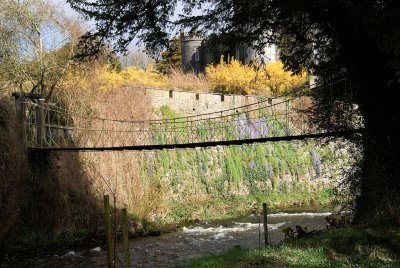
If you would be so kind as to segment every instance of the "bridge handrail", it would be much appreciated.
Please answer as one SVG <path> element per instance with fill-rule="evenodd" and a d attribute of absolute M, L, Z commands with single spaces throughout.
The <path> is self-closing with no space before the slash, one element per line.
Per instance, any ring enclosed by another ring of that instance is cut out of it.
<path fill-rule="evenodd" d="M 105 118 L 89 116 L 81 115 L 76 112 L 72 112 L 64 108 L 57 106 L 52 106 L 58 108 L 58 110 L 50 107 L 42 107 L 35 103 L 30 104 L 50 111 L 58 113 L 67 113 L 76 117 L 82 118 L 86 120 L 94 120 L 114 122 L 125 123 L 145 124 L 160 123 L 164 123 L 169 122 L 173 123 L 178 120 L 182 120 L 191 121 L 191 122 L 204 120 L 205 119 L 187 120 L 193 118 L 204 117 L 212 115 L 219 115 L 221 116 L 211 117 L 207 118 L 207 120 L 232 116 L 232 114 L 238 114 L 237 110 L 242 110 L 249 107 L 254 106 L 258 106 L 265 103 L 269 101 L 271 98 L 267 98 L 261 101 L 250 104 L 240 106 L 228 109 L 207 113 L 178 117 L 170 119 L 160 119 L 138 120 L 124 120 Z M 303 96 L 304 95 L 296 96 L 282 101 L 277 103 L 273 103 L 265 106 L 264 108 L 270 108 Z M 343 78 L 338 80 L 327 85 L 321 85 L 314 87 L 314 89 L 323 88 L 346 80 L 348 78 Z M 274 99 L 284 98 L 293 94 L 289 92 L 273 98 Z M 305 86 L 302 90 L 297 91 L 297 93 L 301 91 L 302 92 L 310 88 Z M 247 110 L 240 113 L 252 112 L 250 111 L 258 110 L 256 108 L 252 110 Z M 233 113 L 226 115 L 221 115 L 224 113 L 233 111 Z"/>

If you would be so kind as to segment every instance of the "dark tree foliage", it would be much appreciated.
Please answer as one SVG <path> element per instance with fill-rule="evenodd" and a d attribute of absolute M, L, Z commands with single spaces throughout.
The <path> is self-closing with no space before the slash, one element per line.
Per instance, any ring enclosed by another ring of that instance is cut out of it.
<path fill-rule="evenodd" d="M 170 20 L 178 1 L 164 0 L 108 1 L 68 0 L 72 7 L 96 21 L 97 31 L 86 35 L 91 44 L 102 44 L 106 39 L 112 41 L 115 50 L 124 50 L 129 42 L 136 36 L 146 43 L 148 48 L 152 50 L 167 45 L 169 27 L 182 24 L 195 30 L 224 36 L 226 43 L 246 42 L 262 48 L 268 42 L 275 42 L 281 49 L 280 57 L 287 69 L 297 72 L 306 69 L 320 78 L 321 82 L 333 81 L 339 76 L 348 76 L 351 87 L 352 104 L 335 111 L 326 108 L 329 103 L 343 101 L 348 95 L 348 87 L 332 87 L 329 91 L 318 92 L 318 113 L 321 125 L 327 128 L 342 128 L 348 116 L 356 106 L 362 115 L 366 129 L 361 139 L 364 155 L 359 182 L 360 195 L 357 200 L 357 213 L 358 219 L 371 221 L 380 220 L 400 221 L 400 129 L 399 122 L 400 112 L 399 106 L 400 54 L 400 1 L 396 0 L 210 0 L 182 0 L 185 13 L 178 21 Z M 198 16 L 191 16 L 191 11 L 195 8 L 201 8 L 203 12 Z"/>
<path fill-rule="evenodd" d="M 174 36 L 170 41 L 169 47 L 163 52 L 161 54 L 161 58 L 159 62 L 158 61 L 156 66 L 158 70 L 162 73 L 169 73 L 174 69 L 178 69 L 182 68 L 182 47 L 181 40 L 180 36 Z"/>
<path fill-rule="evenodd" d="M 230 38 L 226 36 L 223 34 L 218 35 L 214 34 L 210 34 L 205 41 L 205 45 L 210 55 L 210 63 L 213 64 L 217 64 L 221 61 L 221 56 L 223 56 L 224 61 L 228 61 L 230 57 L 235 56 L 236 46 L 236 42 L 229 42 Z"/>
<path fill-rule="evenodd" d="M 67 0 L 71 7 L 85 16 L 85 18 L 94 20 L 97 30 L 94 32 L 87 32 L 82 40 L 82 44 L 86 48 L 85 53 L 88 55 L 95 55 L 104 45 L 106 40 L 111 41 L 114 50 L 122 52 L 126 52 L 128 46 L 136 36 L 145 43 L 147 48 L 150 50 L 168 46 L 168 34 L 165 32 L 166 28 L 171 26 L 169 19 L 173 14 L 178 1 L 162 0 L 137 0 L 133 1 L 125 0 L 102 0 L 98 1 L 84 0 Z"/>

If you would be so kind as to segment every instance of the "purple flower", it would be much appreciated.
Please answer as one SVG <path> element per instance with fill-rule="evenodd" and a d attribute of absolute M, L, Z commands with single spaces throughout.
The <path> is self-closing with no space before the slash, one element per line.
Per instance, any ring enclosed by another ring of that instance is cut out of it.
<path fill-rule="evenodd" d="M 263 118 L 257 120 L 253 122 L 252 122 L 245 117 L 246 116 L 241 116 L 234 120 L 235 139 L 241 139 L 250 138 L 255 139 L 263 137 L 266 137 L 268 134 L 268 128 L 267 121 Z"/>
<path fill-rule="evenodd" d="M 317 176 L 320 176 L 321 172 L 321 162 L 320 157 L 318 153 L 315 149 L 313 149 L 312 154 L 312 162 Z"/>
<path fill-rule="evenodd" d="M 269 164 L 268 167 L 268 173 L 270 178 L 272 178 L 274 176 L 274 172 L 271 164 Z"/>
<path fill-rule="evenodd" d="M 250 121 L 248 128 L 249 128 L 250 136 L 253 140 L 254 139 L 258 138 L 259 134 L 257 127 L 257 122 L 251 123 Z"/>
<path fill-rule="evenodd" d="M 267 121 L 263 118 L 261 118 L 258 123 L 259 123 L 260 136 L 263 137 L 267 137 L 268 133 L 268 128 Z"/>
<path fill-rule="evenodd" d="M 247 120 L 239 117 L 239 118 L 234 120 L 235 130 L 235 138 L 240 140 L 245 138 L 245 137 L 247 130 Z"/>

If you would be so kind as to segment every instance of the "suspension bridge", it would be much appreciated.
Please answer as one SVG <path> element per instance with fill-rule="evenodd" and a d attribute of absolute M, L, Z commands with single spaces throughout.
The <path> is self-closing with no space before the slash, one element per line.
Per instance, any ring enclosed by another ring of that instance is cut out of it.
<path fill-rule="evenodd" d="M 360 128 L 343 129 L 336 131 L 327 131 L 318 127 L 313 121 L 310 115 L 310 109 L 313 104 L 313 99 L 306 95 L 286 96 L 275 99 L 265 99 L 255 103 L 222 111 L 188 116 L 183 117 L 137 121 L 118 119 L 103 118 L 70 111 L 51 103 L 47 103 L 39 97 L 29 97 L 19 94 L 17 100 L 17 110 L 22 123 L 24 139 L 28 148 L 38 150 L 78 151 L 93 150 L 158 150 L 165 149 L 207 147 L 222 145 L 236 145 L 267 142 L 272 141 L 282 141 L 349 135 L 360 131 Z M 347 90 L 346 80 L 340 80 L 334 83 L 336 89 L 343 86 Z M 333 109 L 333 104 L 327 104 L 326 109 Z M 324 87 L 333 88 L 332 84 Z"/>

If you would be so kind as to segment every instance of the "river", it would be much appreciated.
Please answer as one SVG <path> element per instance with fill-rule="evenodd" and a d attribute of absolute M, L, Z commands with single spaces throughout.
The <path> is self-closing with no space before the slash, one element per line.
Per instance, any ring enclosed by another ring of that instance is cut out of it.
<path fill-rule="evenodd" d="M 237 246 L 245 248 L 254 248 L 264 244 L 263 233 L 263 224 L 259 225 L 258 216 L 251 215 L 246 217 L 230 220 L 207 222 L 198 223 L 189 227 L 184 227 L 175 232 L 163 234 L 155 237 L 145 237 L 132 240 L 130 244 L 131 256 L 133 267 L 144 267 L 148 268 L 157 267 L 168 267 L 189 262 L 207 255 L 222 252 Z M 90 250 L 68 251 L 58 255 L 39 256 L 35 258 L 18 263 L 14 267 L 106 267 L 106 251 L 97 249 Z M 276 244 L 284 239 L 283 228 L 290 227 L 295 229 L 296 224 L 307 228 L 308 231 L 325 229 L 326 223 L 325 216 L 332 214 L 328 212 L 321 213 L 301 212 L 295 213 L 276 213 L 268 215 L 268 226 L 270 243 Z M 122 244 L 117 244 L 117 263 L 116 267 L 122 267 L 123 257 Z M 261 237 L 259 234 L 259 226 L 261 230 Z"/>

